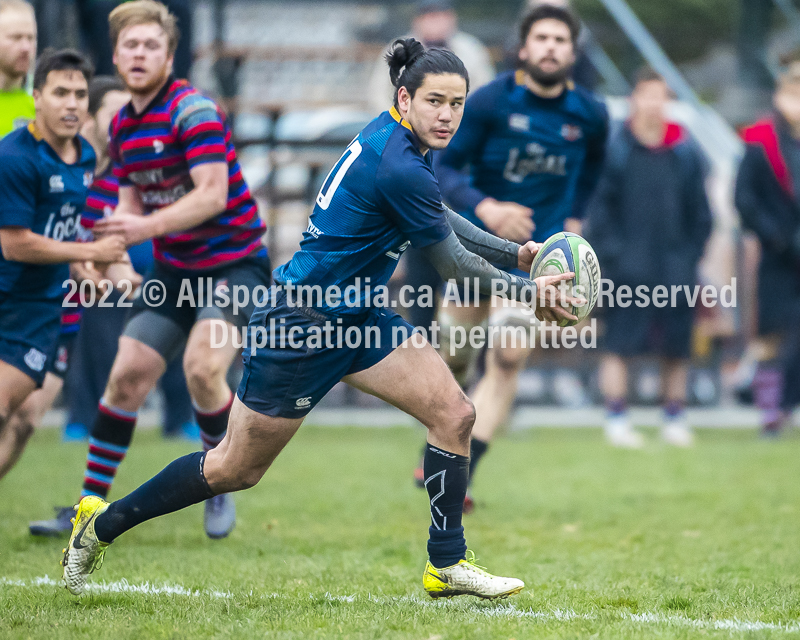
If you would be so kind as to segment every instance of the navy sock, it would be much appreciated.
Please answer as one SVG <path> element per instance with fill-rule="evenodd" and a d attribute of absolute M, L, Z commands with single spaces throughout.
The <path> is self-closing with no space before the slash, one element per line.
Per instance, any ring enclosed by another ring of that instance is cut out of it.
<path fill-rule="evenodd" d="M 430 499 L 432 523 L 429 530 L 428 552 L 431 564 L 437 568 L 447 567 L 457 563 L 466 557 L 467 547 L 461 522 L 462 518 L 463 503 L 466 495 L 469 473 L 469 458 L 448 452 L 428 444 L 425 450 L 423 465 L 424 469 L 425 485 Z"/>
<path fill-rule="evenodd" d="M 96 518 L 95 529 L 98 539 L 104 542 L 110 542 L 126 531 L 150 519 L 176 511 L 211 498 L 215 495 L 209 487 L 203 472 L 206 452 L 195 452 L 173 461 L 158 474 L 125 497 L 110 504 L 106 512 Z"/>
<path fill-rule="evenodd" d="M 471 484 L 477 465 L 481 458 L 486 452 L 489 446 L 488 442 L 477 439 L 473 437 L 470 444 L 469 480 L 470 485 Z"/>
<path fill-rule="evenodd" d="M 200 409 L 195 404 L 193 407 L 196 421 L 201 431 L 201 438 L 203 445 L 203 450 L 208 451 L 216 447 L 224 438 L 233 401 L 233 394 L 231 394 L 229 401 L 221 408 L 211 412 L 206 412 Z"/>

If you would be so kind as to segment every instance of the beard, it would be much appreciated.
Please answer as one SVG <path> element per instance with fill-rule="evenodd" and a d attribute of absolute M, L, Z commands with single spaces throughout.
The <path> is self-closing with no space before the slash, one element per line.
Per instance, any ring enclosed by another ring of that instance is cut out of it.
<path fill-rule="evenodd" d="M 523 70 L 535 81 L 544 87 L 549 88 L 565 82 L 569 77 L 572 71 L 573 64 L 568 64 L 555 71 L 547 72 L 543 70 L 538 66 L 528 61 L 523 61 L 522 66 Z"/>
<path fill-rule="evenodd" d="M 30 60 L 25 63 L 15 60 L 0 60 L 0 73 L 15 81 L 23 81 L 23 82 L 29 71 L 30 64 Z M 24 65 L 25 69 L 21 70 Z"/>

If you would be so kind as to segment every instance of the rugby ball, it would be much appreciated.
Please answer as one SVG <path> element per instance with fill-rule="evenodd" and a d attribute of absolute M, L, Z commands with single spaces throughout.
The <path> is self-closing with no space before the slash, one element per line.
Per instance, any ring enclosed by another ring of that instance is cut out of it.
<path fill-rule="evenodd" d="M 597 302 L 601 276 L 599 263 L 596 255 L 590 244 L 580 235 L 567 232 L 559 232 L 548 238 L 542 245 L 533 262 L 531 270 L 531 279 L 543 276 L 556 275 L 572 271 L 576 275 L 569 283 L 572 287 L 572 296 L 582 297 L 588 302 L 581 306 L 573 306 L 570 312 L 577 317 L 578 321 L 561 320 L 558 326 L 569 326 L 577 324 L 589 315 Z"/>

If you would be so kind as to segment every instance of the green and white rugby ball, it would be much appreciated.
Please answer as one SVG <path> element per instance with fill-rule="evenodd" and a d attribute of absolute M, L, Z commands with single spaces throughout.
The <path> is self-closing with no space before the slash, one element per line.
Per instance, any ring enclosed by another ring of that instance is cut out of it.
<path fill-rule="evenodd" d="M 559 326 L 569 326 L 577 324 L 589 315 L 597 302 L 601 276 L 599 263 L 596 255 L 590 244 L 582 236 L 568 232 L 558 232 L 545 241 L 534 259 L 531 270 L 531 279 L 543 276 L 556 275 L 572 271 L 576 276 L 566 283 L 572 286 L 572 297 L 582 297 L 588 302 L 581 306 L 573 306 L 570 312 L 578 318 L 577 322 L 565 320 L 559 321 Z"/>

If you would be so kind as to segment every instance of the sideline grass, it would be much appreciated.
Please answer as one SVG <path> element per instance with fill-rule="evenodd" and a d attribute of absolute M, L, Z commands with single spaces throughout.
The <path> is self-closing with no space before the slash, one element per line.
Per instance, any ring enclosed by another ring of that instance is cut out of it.
<path fill-rule="evenodd" d="M 425 494 L 411 486 L 411 471 L 419 453 L 422 431 L 406 429 L 303 428 L 258 487 L 237 496 L 238 526 L 227 541 L 210 541 L 202 533 L 202 506 L 152 521 L 124 535 L 108 550 L 105 566 L 91 578 L 105 588 L 75 599 L 55 585 L 62 541 L 30 539 L 26 521 L 48 516 L 52 505 L 73 501 L 81 481 L 85 445 L 61 445 L 54 430 L 37 433 L 19 466 L 0 484 L 0 635 L 4 638 L 414 638 L 418 639 L 495 638 L 771 638 L 800 637 L 799 553 L 800 485 L 797 472 L 800 438 L 793 435 L 781 442 L 758 442 L 752 432 L 703 432 L 695 450 L 680 451 L 653 444 L 640 453 L 608 449 L 597 430 L 534 430 L 497 440 L 482 464 L 474 491 L 479 508 L 466 521 L 468 543 L 491 571 L 524 579 L 528 587 L 520 596 L 495 604 L 468 598 L 432 603 L 420 589 L 428 521 Z M 192 446 L 161 441 L 155 432 L 139 432 L 120 470 L 114 496 L 132 489 Z"/>

